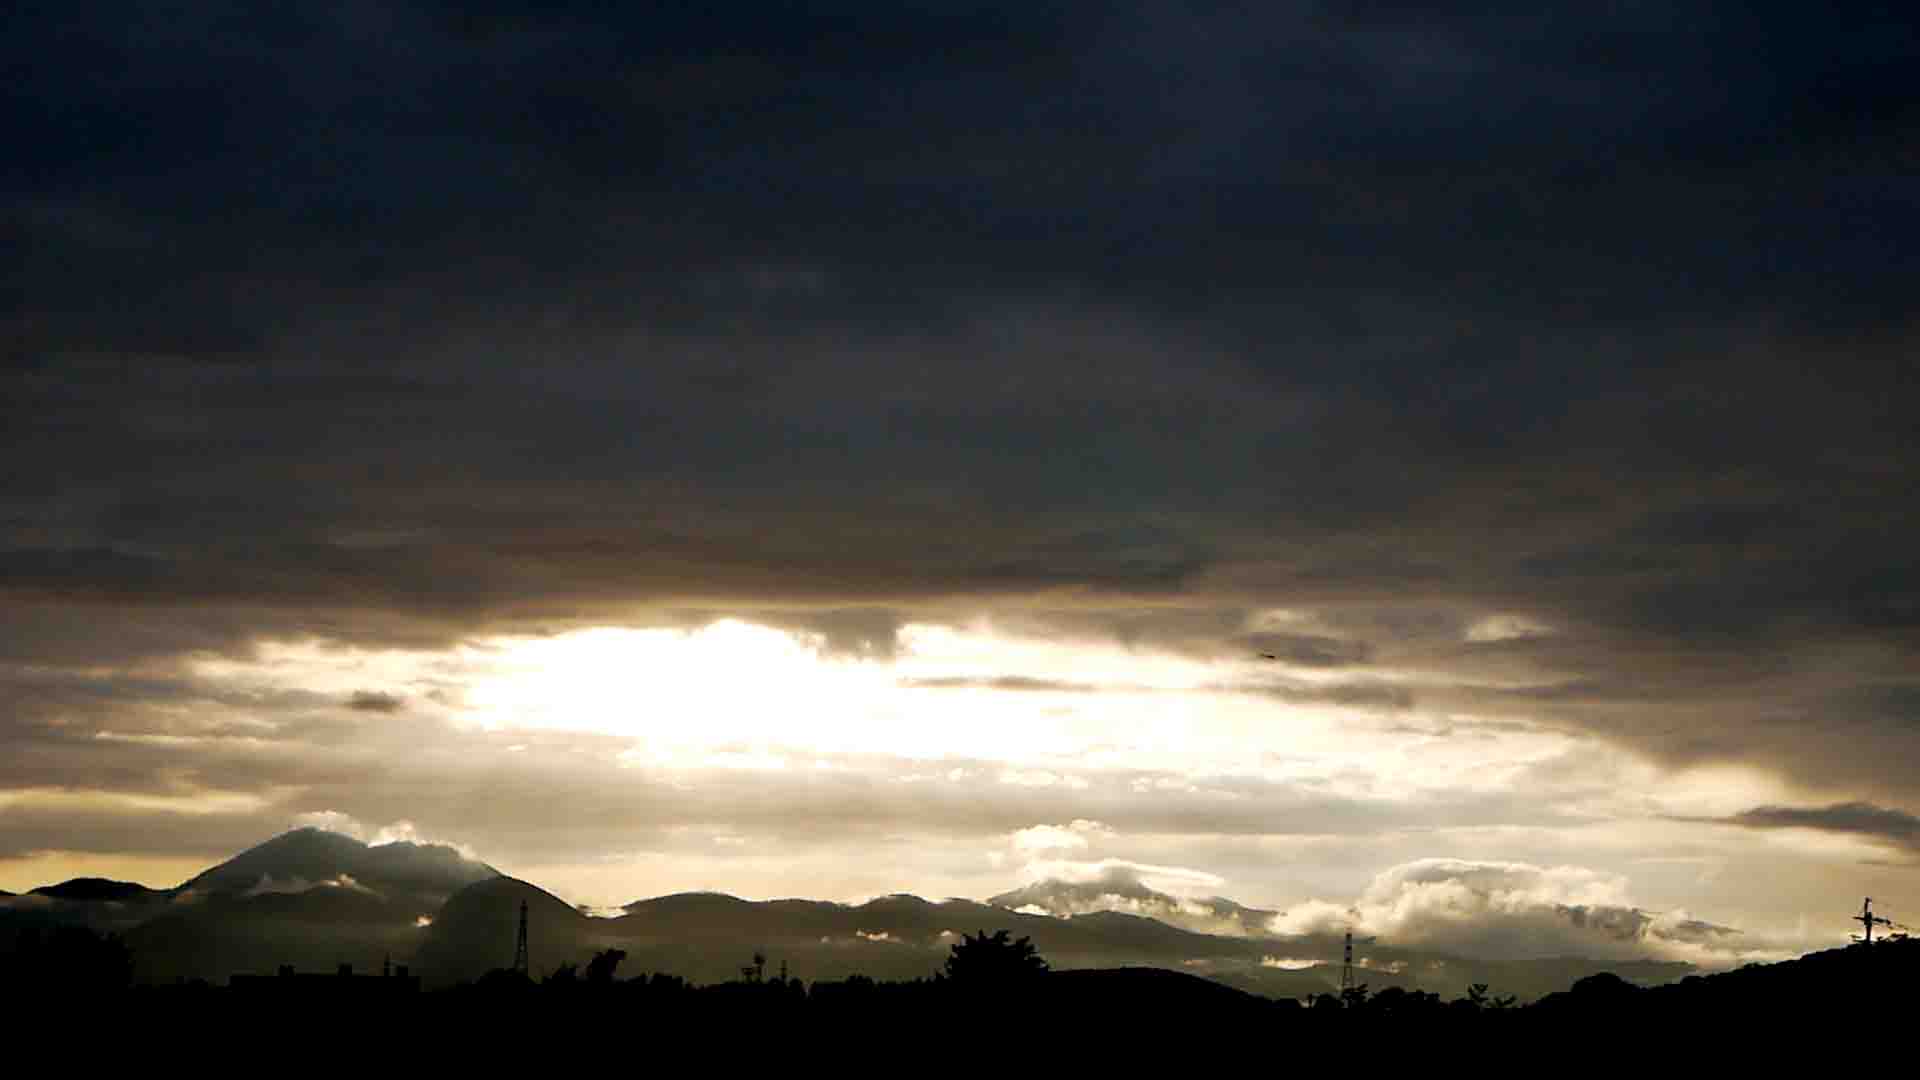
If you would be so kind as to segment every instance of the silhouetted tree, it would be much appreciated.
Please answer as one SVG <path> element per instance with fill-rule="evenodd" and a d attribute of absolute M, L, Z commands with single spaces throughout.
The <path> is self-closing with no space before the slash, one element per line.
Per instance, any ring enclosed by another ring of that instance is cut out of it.
<path fill-rule="evenodd" d="M 507 994 L 527 991 L 534 985 L 528 975 L 516 969 L 510 968 L 497 968 L 488 971 L 479 977 L 473 985 L 477 991 L 488 994 Z"/>
<path fill-rule="evenodd" d="M 602 985 L 609 984 L 613 981 L 616 970 L 627 954 L 624 950 L 615 948 L 596 952 L 590 960 L 586 970 L 586 981 L 591 984 Z"/>
<path fill-rule="evenodd" d="M 1431 1014 L 1442 1008 L 1442 1002 L 1437 994 L 1395 986 L 1390 986 L 1374 994 L 1364 1005 L 1368 1012 L 1382 1015 L 1405 1016 L 1418 1016 Z"/>
<path fill-rule="evenodd" d="M 16 989 L 40 993 L 92 993 L 124 990 L 131 984 L 133 967 L 131 951 L 116 934 L 100 934 L 84 927 L 62 926 L 48 930 L 30 929 L 18 936 L 12 968 Z"/>
<path fill-rule="evenodd" d="M 1043 974 L 1048 970 L 1048 965 L 1027 936 L 1011 941 L 1009 931 L 1002 929 L 989 936 L 983 929 L 978 935 L 964 935 L 962 941 L 952 946 L 943 971 L 947 977 L 963 985 L 979 985 L 1019 981 Z"/>

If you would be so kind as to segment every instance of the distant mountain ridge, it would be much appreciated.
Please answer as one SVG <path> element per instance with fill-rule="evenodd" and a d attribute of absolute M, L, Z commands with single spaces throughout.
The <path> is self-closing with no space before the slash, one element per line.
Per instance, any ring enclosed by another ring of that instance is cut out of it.
<path fill-rule="evenodd" d="M 669 970 L 708 982 L 733 977 L 756 950 L 797 965 L 813 979 L 859 974 L 894 979 L 926 977 L 940 966 L 947 948 L 964 934 L 1000 928 L 1031 939 L 1057 967 L 1092 967 L 1111 959 L 1180 964 L 1199 958 L 1258 963 L 1258 949 L 1231 938 L 1198 934 L 1143 918 L 1109 913 L 1064 917 L 1026 914 L 961 898 L 936 902 L 901 893 L 857 904 L 794 899 L 750 901 L 719 893 L 680 893 L 630 903 L 614 918 L 592 918 L 528 883 L 502 878 L 473 886 L 452 898 L 427 930 L 419 955 L 423 970 L 458 978 L 472 978 L 509 958 L 519 902 L 528 903 L 530 939 L 537 969 L 582 962 L 599 948 L 622 947 L 639 970 Z"/>
<path fill-rule="evenodd" d="M 403 843 L 371 846 L 341 834 L 305 828 L 276 836 L 169 889 L 83 878 L 0 899 L 0 953 L 19 929 L 68 922 L 122 932 L 134 952 L 137 978 L 152 981 L 188 977 L 223 983 L 234 973 L 272 971 L 282 965 L 330 971 L 343 962 L 370 969 L 388 961 L 410 964 L 433 986 L 471 979 L 512 962 L 520 905 L 527 904 L 533 974 L 584 962 L 598 949 L 617 947 L 629 953 L 624 972 L 671 972 L 703 983 L 734 979 L 757 951 L 811 981 L 859 974 L 879 979 L 914 979 L 932 975 L 961 934 L 1003 930 L 1032 942 L 1057 970 L 1146 967 L 1180 971 L 1264 996 L 1297 997 L 1337 989 L 1341 942 L 1333 935 L 1279 935 L 1272 930 L 1274 913 L 1219 898 L 1181 900 L 1117 875 L 1090 882 L 1039 881 L 981 902 L 894 894 L 855 904 L 799 899 L 752 901 L 713 892 L 680 893 L 633 901 L 611 918 L 594 917 L 552 894 L 444 846 Z M 1581 957 L 1499 960 L 1474 959 L 1377 942 L 1367 946 L 1362 979 L 1373 988 L 1418 987 L 1456 995 L 1476 981 L 1525 998 L 1551 993 L 1604 968 L 1643 983 L 1666 982 L 1690 973 L 1688 965 L 1653 961 L 1601 964 Z"/>
<path fill-rule="evenodd" d="M 1270 936 L 1277 912 L 1247 907 L 1223 897 L 1184 899 L 1151 889 L 1132 875 L 1112 874 L 1088 881 L 1041 880 L 989 898 L 987 904 L 1012 910 L 1062 916 L 1109 911 L 1151 918 L 1170 925 L 1202 933 L 1236 935 Z"/>

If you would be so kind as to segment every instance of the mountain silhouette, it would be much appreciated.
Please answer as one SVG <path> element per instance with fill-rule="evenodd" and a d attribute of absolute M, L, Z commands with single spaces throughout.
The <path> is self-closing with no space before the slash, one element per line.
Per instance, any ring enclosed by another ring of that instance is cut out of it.
<path fill-rule="evenodd" d="M 81 877 L 56 884 L 32 889 L 30 895 L 46 896 L 61 900 L 88 902 L 137 903 L 152 899 L 163 892 L 137 883 L 117 881 L 103 878 Z"/>
<path fill-rule="evenodd" d="M 0 894 L 0 951 L 4 951 L 16 935 L 29 929 L 62 926 L 78 926 L 102 932 L 120 932 L 138 925 L 162 909 L 172 895 L 169 891 L 151 889 L 143 885 L 100 878 L 76 878 L 56 884 L 36 887 L 23 894 Z"/>
<path fill-rule="evenodd" d="M 68 925 L 122 933 L 133 952 L 136 978 L 147 981 L 194 978 L 222 983 L 234 973 L 271 972 L 284 965 L 333 972 L 342 962 L 373 969 L 389 957 L 406 958 L 420 945 L 422 920 L 432 918 L 450 896 L 469 885 L 499 876 L 491 866 L 466 858 L 451 847 L 403 842 L 373 846 L 341 834 L 308 828 L 280 834 L 167 890 L 97 878 L 81 878 L 35 889 L 24 897 L 6 897 L 0 907 L 0 950 L 9 949 L 22 931 Z"/>
<path fill-rule="evenodd" d="M 526 905 L 532 972 L 538 976 L 566 963 L 582 965 L 601 944 L 602 936 L 595 933 L 595 924 L 614 921 L 590 919 L 559 898 L 523 880 L 498 875 L 465 888 L 448 900 L 424 931 L 414 956 L 416 965 L 435 985 L 475 979 L 491 970 L 509 967 L 513 960 L 521 904 Z"/>
<path fill-rule="evenodd" d="M 625 949 L 631 970 L 667 971 L 706 983 L 733 979 L 756 950 L 817 980 L 862 975 L 883 979 L 923 979 L 941 966 L 949 946 L 963 934 L 1004 929 L 1016 936 L 1030 937 L 1048 956 L 1071 968 L 1130 963 L 1176 966 L 1211 957 L 1224 964 L 1258 965 L 1263 946 L 1239 939 L 1199 934 L 1139 917 L 1106 912 L 1063 918 L 1026 914 L 968 900 L 933 901 L 906 894 L 883 896 L 859 905 L 797 899 L 753 901 L 713 892 L 680 893 L 630 903 L 614 918 L 591 917 L 526 882 L 504 877 L 473 885 L 452 897 L 424 933 L 416 965 L 430 985 L 474 977 L 510 961 L 519 903 L 528 902 L 532 974 L 539 976 L 564 963 L 580 964 L 601 948 Z"/>
<path fill-rule="evenodd" d="M 451 895 L 470 884 L 499 876 L 492 867 L 466 858 L 451 847 L 405 843 L 369 845 L 346 835 L 308 828 L 283 833 L 205 871 L 172 890 L 153 893 L 165 901 L 124 935 L 134 954 L 136 978 L 151 980 L 186 977 L 224 983 L 232 974 L 273 972 L 284 964 L 307 970 L 332 971 L 344 963 L 371 970 L 391 958 L 408 959 L 420 945 L 420 920 L 431 918 Z"/>
<path fill-rule="evenodd" d="M 356 888 L 431 911 L 460 889 L 499 874 L 493 867 L 465 857 L 452 847 L 398 842 L 372 846 L 348 836 L 312 827 L 285 832 L 205 871 L 180 886 L 180 890 L 225 895 L 274 892 L 298 892 L 325 885 Z"/>
<path fill-rule="evenodd" d="M 757 951 L 810 981 L 855 977 L 905 981 L 931 976 L 962 935 L 1001 931 L 1029 939 L 1057 971 L 1162 968 L 1266 997 L 1297 998 L 1329 992 L 1339 984 L 1341 941 L 1332 934 L 1283 936 L 1269 931 L 1270 913 L 1221 898 L 1184 902 L 1121 877 L 1079 883 L 1039 882 L 980 902 L 893 894 L 854 904 L 793 898 L 757 902 L 715 892 L 681 893 L 630 902 L 613 918 L 594 917 L 534 885 L 443 846 L 403 843 L 372 846 L 339 834 L 304 828 L 276 836 L 167 890 L 95 878 L 76 879 L 0 899 L 0 954 L 25 930 L 71 925 L 121 934 L 134 953 L 136 979 L 146 983 L 193 977 L 223 984 L 232 974 L 272 972 L 282 965 L 329 973 L 342 963 L 371 971 L 387 960 L 411 965 L 430 988 L 468 980 L 512 963 L 520 904 L 528 906 L 531 972 L 537 978 L 567 963 L 583 967 L 598 950 L 618 948 L 626 953 L 624 972 L 671 973 L 704 985 L 734 980 Z M 1687 964 L 1650 960 L 1603 963 L 1584 957 L 1464 957 L 1381 941 L 1365 946 L 1358 978 L 1377 992 L 1398 987 L 1458 996 L 1478 982 L 1527 1001 L 1563 991 L 1604 969 L 1620 978 L 1579 984 L 1584 1001 L 1604 987 L 1668 985 L 1695 973 Z"/>
<path fill-rule="evenodd" d="M 1691 976 L 1645 988 L 1610 972 L 1586 976 L 1564 990 L 1543 996 L 1529 1010 L 1544 1017 L 1585 1022 L 1601 1017 L 1624 1023 L 1662 1018 L 1720 1018 L 1747 1021 L 1764 1016 L 1789 1016 L 1802 1025 L 1815 1014 L 1838 1022 L 1861 1015 L 1862 1006 L 1871 1007 L 1874 1018 L 1896 1015 L 1896 1011 L 1879 1009 L 1879 1004 L 1906 1001 L 1920 978 L 1920 940 L 1897 939 L 1869 945 L 1855 944 L 1769 964 L 1750 964 L 1731 971 Z"/>

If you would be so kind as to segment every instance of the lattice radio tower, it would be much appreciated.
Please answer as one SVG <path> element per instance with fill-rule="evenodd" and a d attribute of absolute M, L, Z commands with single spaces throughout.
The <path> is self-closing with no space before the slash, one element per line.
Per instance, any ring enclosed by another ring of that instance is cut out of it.
<path fill-rule="evenodd" d="M 513 969 L 523 975 L 527 975 L 529 968 L 528 929 L 528 911 L 527 904 L 523 899 L 519 911 L 518 928 L 513 965 Z"/>
<path fill-rule="evenodd" d="M 1353 950 L 1354 941 L 1351 927 L 1345 933 L 1344 942 L 1343 963 L 1340 986 L 1343 999 L 1354 987 Z"/>

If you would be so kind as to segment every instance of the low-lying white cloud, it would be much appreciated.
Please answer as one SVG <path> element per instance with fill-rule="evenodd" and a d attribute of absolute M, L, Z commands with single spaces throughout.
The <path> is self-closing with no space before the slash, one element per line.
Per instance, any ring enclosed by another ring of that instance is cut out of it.
<path fill-rule="evenodd" d="M 380 896 L 377 891 L 361 883 L 349 874 L 342 873 L 332 877 L 310 880 L 298 876 L 281 879 L 266 873 L 241 895 L 247 898 L 271 894 L 299 894 L 318 889 L 341 889 L 371 896 Z"/>
<path fill-rule="evenodd" d="M 1332 935 L 1349 930 L 1400 946 L 1418 947 L 1483 958 L 1515 959 L 1581 955 L 1602 960 L 1658 959 L 1687 961 L 1706 967 L 1723 967 L 1748 960 L 1774 958 L 1784 954 L 1735 930 L 1693 918 L 1686 911 L 1648 912 L 1634 904 L 1626 877 L 1577 866 L 1539 866 L 1527 863 L 1428 858 L 1400 864 L 1380 873 L 1350 905 L 1315 900 L 1294 906 L 1274 919 L 1270 929 L 1277 935 Z"/>
<path fill-rule="evenodd" d="M 1246 919 L 1246 909 L 1213 895 L 1227 883 L 1222 876 L 1193 868 L 1139 862 L 1117 857 L 1090 858 L 1094 849 L 1121 840 L 1120 833 L 1097 820 L 1077 819 L 1066 825 L 1037 825 L 1014 832 L 1008 840 L 1015 855 L 1025 860 L 1019 869 L 1021 887 L 990 899 L 993 904 L 1021 913 L 1066 917 L 1111 912 L 1147 917 L 1198 932 L 1239 936 L 1254 930 L 1267 915 Z"/>
<path fill-rule="evenodd" d="M 1218 875 L 1192 868 L 1143 863 L 1111 857 L 1092 861 L 1057 858 L 1041 858 L 1028 861 L 1021 875 L 1029 881 L 1051 880 L 1076 884 L 1124 881 L 1135 882 L 1153 891 L 1191 894 L 1198 890 L 1216 889 L 1225 885 L 1226 879 Z"/>
<path fill-rule="evenodd" d="M 402 843 L 450 847 L 468 860 L 479 861 L 476 851 L 464 843 L 425 836 L 412 820 L 401 819 L 383 826 L 370 826 L 345 813 L 329 809 L 296 814 L 291 821 L 294 828 L 310 827 L 347 836 L 373 847 Z"/>
<path fill-rule="evenodd" d="M 1088 849 L 1091 838 L 1112 836 L 1114 832 L 1101 822 L 1083 819 L 1077 819 L 1065 826 L 1043 824 L 1016 831 L 1012 836 L 1011 843 L 1016 853 L 1030 856 L 1048 852 L 1082 850 Z"/>

